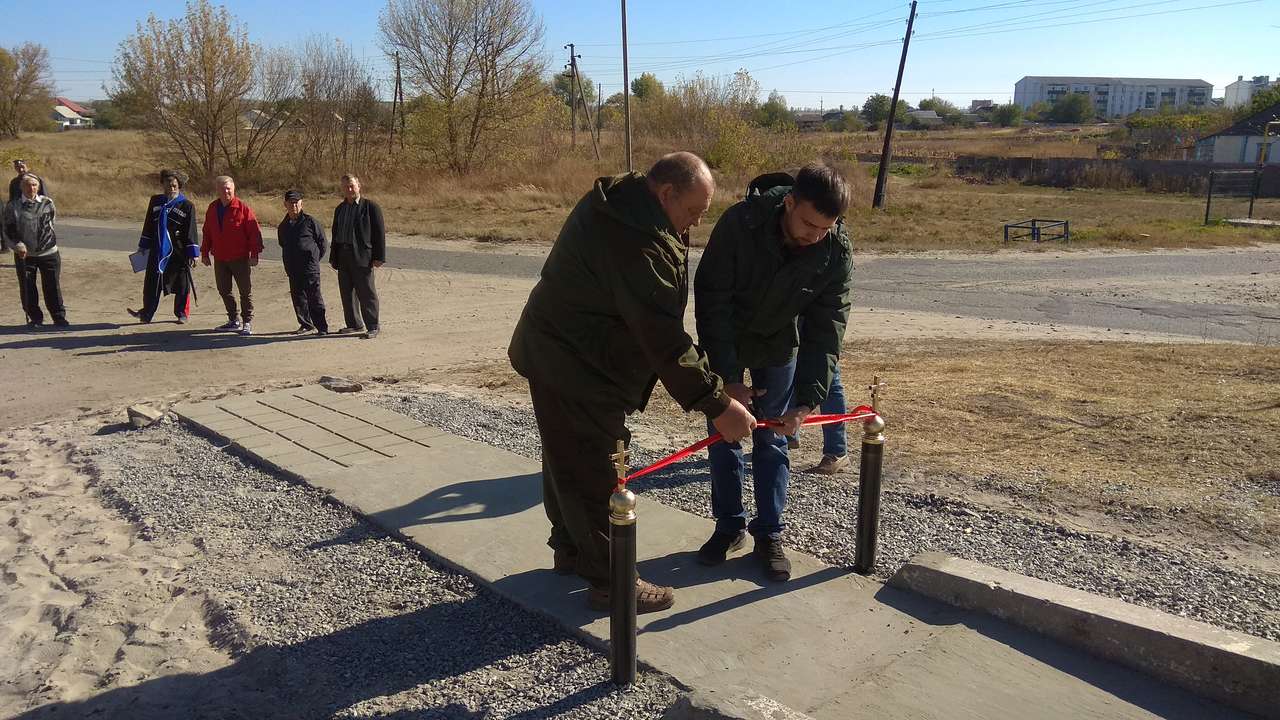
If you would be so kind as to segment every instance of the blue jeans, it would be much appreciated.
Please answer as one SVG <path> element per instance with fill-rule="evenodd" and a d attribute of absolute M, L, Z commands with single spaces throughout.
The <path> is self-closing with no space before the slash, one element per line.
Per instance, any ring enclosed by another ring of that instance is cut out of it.
<path fill-rule="evenodd" d="M 847 452 L 846 423 L 837 423 L 823 426 L 823 455 L 844 456 Z M 821 414 L 842 414 L 847 412 L 847 407 L 838 365 L 833 375 L 830 389 L 827 397 L 820 406 Z"/>
<path fill-rule="evenodd" d="M 823 455 L 844 456 L 847 452 L 846 423 L 834 423 L 822 426 L 823 438 Z M 834 372 L 830 389 L 828 395 L 819 408 L 821 414 L 842 414 L 847 412 L 847 406 L 840 377 L 838 365 Z M 795 436 L 789 436 L 789 440 L 796 440 Z"/>
<path fill-rule="evenodd" d="M 785 507 L 790 465 L 786 438 L 767 428 L 757 428 L 752 435 L 752 469 L 756 515 L 749 526 L 743 502 L 743 484 L 745 472 L 745 459 L 741 443 L 717 443 L 709 448 L 709 462 L 711 471 L 712 511 L 718 532 L 737 532 L 746 529 L 754 536 L 779 537 L 784 527 L 782 516 Z M 750 369 L 751 387 L 768 391 L 753 401 L 754 413 L 758 419 L 781 416 L 791 407 L 795 366 L 794 361 L 786 366 Z M 715 433 L 714 426 L 708 421 L 710 432 Z"/>

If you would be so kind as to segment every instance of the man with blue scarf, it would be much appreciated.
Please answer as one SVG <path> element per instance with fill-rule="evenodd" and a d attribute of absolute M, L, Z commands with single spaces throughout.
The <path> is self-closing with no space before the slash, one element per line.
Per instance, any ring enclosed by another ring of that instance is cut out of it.
<path fill-rule="evenodd" d="M 182 194 L 183 178 L 175 170 L 161 170 L 160 179 L 165 192 L 151 197 L 138 247 L 148 253 L 142 309 L 137 311 L 130 309 L 129 313 L 144 323 L 150 323 L 164 294 L 172 294 L 174 298 L 174 312 L 178 323 L 187 323 L 190 313 L 190 303 L 193 286 L 191 269 L 200 253 L 193 204 Z"/>

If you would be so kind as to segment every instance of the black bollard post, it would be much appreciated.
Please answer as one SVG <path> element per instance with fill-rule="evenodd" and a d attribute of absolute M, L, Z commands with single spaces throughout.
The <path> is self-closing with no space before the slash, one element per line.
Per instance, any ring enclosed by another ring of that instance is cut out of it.
<path fill-rule="evenodd" d="M 886 424 L 878 414 L 864 422 L 859 481 L 859 498 L 857 524 L 857 541 L 854 568 L 858 573 L 866 575 L 874 571 L 880 507 L 883 447 L 884 439 L 882 432 Z"/>
<path fill-rule="evenodd" d="M 609 499 L 610 518 L 610 596 L 611 600 L 610 639 L 612 680 L 616 685 L 629 686 L 635 684 L 637 671 L 636 646 L 637 623 L 636 586 L 637 580 L 636 557 L 636 496 L 620 482 Z M 626 471 L 624 444 L 619 440 L 618 452 L 614 457 L 620 481 L 625 477 Z"/>
<path fill-rule="evenodd" d="M 610 545 L 611 609 L 610 627 L 612 680 L 616 684 L 625 686 L 635 684 L 637 670 L 636 651 L 637 618 L 636 595 L 636 496 L 630 491 L 621 486 L 610 498 Z"/>

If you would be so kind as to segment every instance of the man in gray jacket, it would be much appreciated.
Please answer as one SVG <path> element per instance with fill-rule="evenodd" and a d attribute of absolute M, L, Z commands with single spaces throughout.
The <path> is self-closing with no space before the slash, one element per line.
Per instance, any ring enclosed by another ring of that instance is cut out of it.
<path fill-rule="evenodd" d="M 55 324 L 60 327 L 68 326 L 60 285 L 61 264 L 54 226 L 56 212 L 52 199 L 39 193 L 40 179 L 30 174 L 21 177 L 21 197 L 9 203 L 3 212 L 4 248 L 13 251 L 18 275 L 21 300 L 28 325 L 33 328 L 43 326 L 44 318 L 39 305 L 40 289 L 44 292 L 46 306 Z M 37 271 L 40 277 L 39 290 L 36 284 Z"/>

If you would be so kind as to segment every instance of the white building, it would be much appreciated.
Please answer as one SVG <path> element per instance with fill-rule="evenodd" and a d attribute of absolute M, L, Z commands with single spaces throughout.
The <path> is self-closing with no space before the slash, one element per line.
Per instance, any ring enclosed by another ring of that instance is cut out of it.
<path fill-rule="evenodd" d="M 1243 76 L 1238 76 L 1238 81 L 1226 85 L 1223 105 L 1228 108 L 1232 108 L 1249 105 L 1252 101 L 1254 95 L 1276 85 L 1280 85 L 1280 79 L 1272 82 L 1268 76 L 1255 76 L 1249 80 L 1245 80 Z"/>
<path fill-rule="evenodd" d="M 58 104 L 54 106 L 51 118 L 59 127 L 59 129 L 63 130 L 85 128 L 93 127 L 94 123 L 92 119 L 84 117 L 66 106 Z"/>
<path fill-rule="evenodd" d="M 1280 164 L 1280 102 L 1240 121 L 1228 128 L 1198 141 L 1196 145 L 1196 160 L 1218 163 L 1255 163 L 1265 159 L 1266 164 Z"/>
<path fill-rule="evenodd" d="M 1213 87 L 1211 83 L 1196 79 L 1170 79 L 1091 77 L 1027 76 L 1015 83 L 1014 102 L 1026 109 L 1039 102 L 1051 103 L 1068 94 L 1076 93 L 1089 95 L 1093 101 L 1098 117 L 1106 119 L 1124 117 L 1140 110 L 1156 110 L 1167 105 L 1175 108 L 1204 107 L 1209 104 Z"/>

